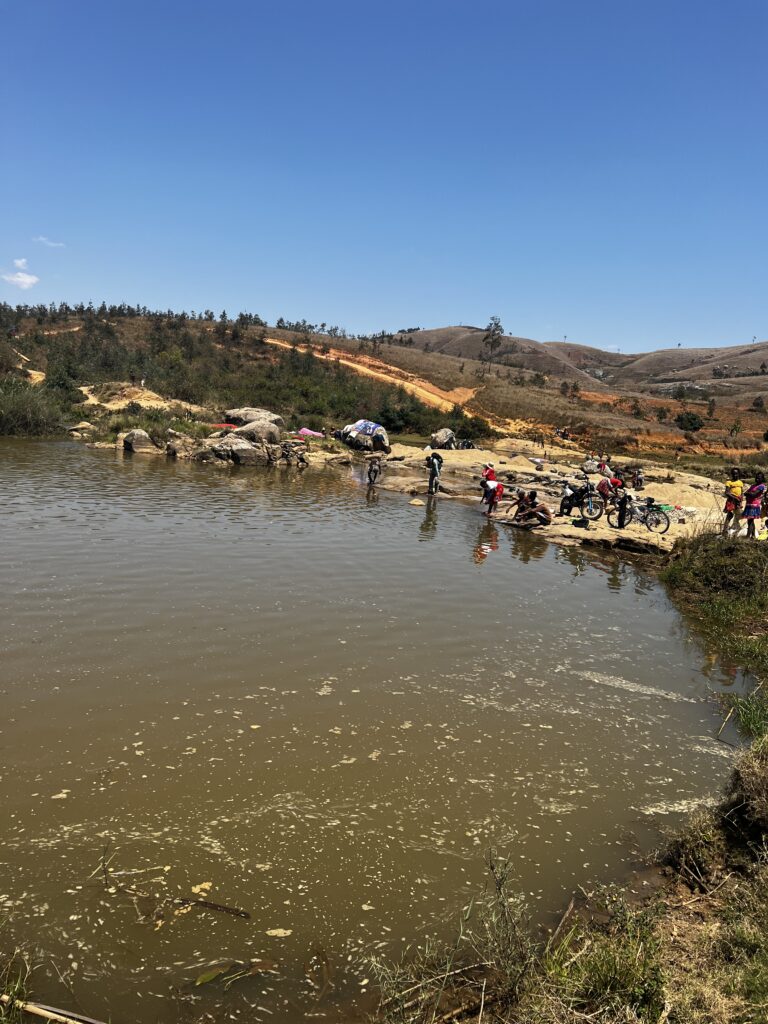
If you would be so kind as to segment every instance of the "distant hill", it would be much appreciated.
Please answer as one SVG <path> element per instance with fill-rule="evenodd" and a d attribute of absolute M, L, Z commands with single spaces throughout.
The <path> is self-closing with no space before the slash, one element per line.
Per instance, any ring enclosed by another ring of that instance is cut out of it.
<path fill-rule="evenodd" d="M 718 381 L 740 380 L 765 374 L 768 369 L 768 341 L 746 346 L 724 346 L 713 348 L 677 348 L 634 354 L 608 352 L 594 347 L 566 342 L 543 342 L 505 334 L 493 362 L 582 383 L 588 378 L 592 387 L 603 385 L 628 390 L 647 389 L 677 383 L 717 386 Z M 475 360 L 483 357 L 485 329 L 470 325 L 421 330 L 407 335 L 396 335 L 396 340 L 424 351 Z"/>
<path fill-rule="evenodd" d="M 560 352 L 556 346 L 527 338 L 504 335 L 501 346 L 494 354 L 494 362 L 565 379 L 583 381 L 589 378 L 577 361 Z M 441 328 L 426 329 L 407 335 L 396 335 L 396 341 L 412 340 L 413 347 L 425 351 L 478 361 L 485 353 L 483 342 L 486 332 L 484 328 L 465 326 L 453 326 Z M 603 366 L 599 360 L 594 365 Z M 600 353 L 608 358 L 610 354 Z"/>

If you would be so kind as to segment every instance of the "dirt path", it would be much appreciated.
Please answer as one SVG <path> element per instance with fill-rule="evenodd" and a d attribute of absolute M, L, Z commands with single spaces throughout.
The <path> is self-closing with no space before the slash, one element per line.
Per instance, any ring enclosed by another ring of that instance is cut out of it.
<path fill-rule="evenodd" d="M 339 363 L 355 372 L 395 386 L 399 386 L 420 400 L 425 404 L 444 412 L 449 412 L 456 406 L 465 407 L 475 396 L 478 389 L 466 388 L 458 388 L 448 391 L 441 389 L 427 381 L 368 356 L 358 356 L 332 348 L 325 352 L 320 351 L 317 347 L 309 345 L 297 345 L 299 352 L 310 352 L 316 358 Z M 285 349 L 294 348 L 293 344 L 282 340 L 266 337 L 264 342 Z"/>
<path fill-rule="evenodd" d="M 15 355 L 19 358 L 20 362 L 17 366 L 18 369 L 26 373 L 31 383 L 36 385 L 40 384 L 45 380 L 46 374 L 42 371 L 32 369 L 28 366 L 29 358 L 18 350 L 12 349 Z"/>
<path fill-rule="evenodd" d="M 41 333 L 45 336 L 55 336 L 66 333 L 74 333 L 82 330 L 82 325 L 77 325 L 75 326 L 44 331 Z"/>
<path fill-rule="evenodd" d="M 120 385 L 118 390 L 109 398 L 105 400 L 96 396 L 97 388 L 92 386 L 83 386 L 78 389 L 85 395 L 86 399 L 82 406 L 95 406 L 112 411 L 120 411 L 130 404 L 134 403 L 144 408 L 154 408 L 168 410 L 181 408 L 194 413 L 205 413 L 209 411 L 203 407 L 180 400 L 167 400 L 160 395 L 146 388 L 126 383 Z"/>

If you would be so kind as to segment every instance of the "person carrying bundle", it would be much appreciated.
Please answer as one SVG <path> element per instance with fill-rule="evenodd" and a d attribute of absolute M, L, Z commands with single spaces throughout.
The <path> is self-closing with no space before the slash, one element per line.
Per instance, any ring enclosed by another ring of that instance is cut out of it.
<path fill-rule="evenodd" d="M 424 459 L 429 470 L 429 477 L 428 494 L 436 494 L 439 490 L 439 483 L 440 475 L 443 463 L 443 458 L 437 451 L 433 451 Z"/>

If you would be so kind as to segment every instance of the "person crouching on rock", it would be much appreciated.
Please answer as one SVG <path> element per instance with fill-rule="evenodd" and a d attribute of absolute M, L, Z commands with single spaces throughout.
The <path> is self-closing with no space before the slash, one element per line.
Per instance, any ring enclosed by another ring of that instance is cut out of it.
<path fill-rule="evenodd" d="M 546 526 L 551 525 L 552 519 L 552 514 L 550 508 L 543 503 L 539 502 L 536 491 L 531 491 L 520 505 L 515 519 L 519 522 L 523 523 L 527 523 L 533 526 L 539 525 Z"/>

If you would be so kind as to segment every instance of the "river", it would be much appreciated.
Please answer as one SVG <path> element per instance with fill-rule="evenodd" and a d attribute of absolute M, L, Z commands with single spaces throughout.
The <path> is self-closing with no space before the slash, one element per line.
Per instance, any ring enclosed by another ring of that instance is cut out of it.
<path fill-rule="evenodd" d="M 405 944 L 442 930 L 484 882 L 483 854 L 490 846 L 510 856 L 538 919 L 551 922 L 579 885 L 624 878 L 687 808 L 720 786 L 727 770 L 729 747 L 714 741 L 720 715 L 711 694 L 732 683 L 706 656 L 651 574 L 631 565 L 486 524 L 475 507 L 441 498 L 421 508 L 385 491 L 371 492 L 337 471 L 237 471 L 87 449 L 78 443 L 0 440 L 4 500 L 0 516 L 1 798 L 0 899 L 6 936 L 39 947 L 46 960 L 33 985 L 40 999 L 118 1023 L 176 1022 L 190 993 L 197 1013 L 221 1005 L 234 1020 L 348 1020 L 366 979 L 365 956 L 376 949 L 397 956 Z M 193 986 L 211 964 L 255 958 L 276 962 L 275 972 L 242 979 L 225 994 L 221 983 Z M 313 959 L 328 962 L 334 985 L 319 999 L 303 969 Z M 249 912 L 249 919 L 207 908 L 161 903 L 164 896 L 202 898 Z M 111 865 L 106 880 L 100 866 L 107 846 Z"/>

